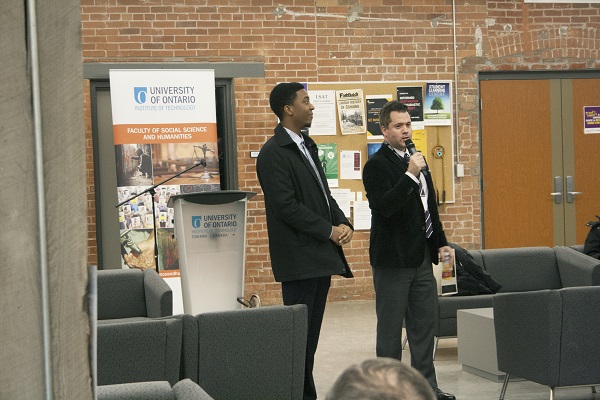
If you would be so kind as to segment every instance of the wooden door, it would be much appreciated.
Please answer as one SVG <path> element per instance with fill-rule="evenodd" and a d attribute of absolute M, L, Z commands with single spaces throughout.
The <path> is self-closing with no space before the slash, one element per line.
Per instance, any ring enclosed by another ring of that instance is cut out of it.
<path fill-rule="evenodd" d="M 569 87 L 571 87 L 571 97 L 572 107 L 566 108 L 573 118 L 565 117 L 568 122 L 572 118 L 573 160 L 569 159 L 569 165 L 565 167 L 565 176 L 573 176 L 574 182 L 574 191 L 582 194 L 574 195 L 572 203 L 566 203 L 567 211 L 567 222 L 570 223 L 567 230 L 574 229 L 575 243 L 579 244 L 584 243 L 589 229 L 585 224 L 591 220 L 596 220 L 595 215 L 600 215 L 600 133 L 594 134 L 584 134 L 584 106 L 593 106 L 600 107 L 600 79 L 574 79 L 563 84 L 563 91 L 569 94 Z M 571 147 L 567 140 L 566 148 Z"/>
<path fill-rule="evenodd" d="M 551 85 L 549 80 L 492 80 L 480 82 L 481 102 L 481 154 L 483 239 L 485 248 L 499 248 L 543 245 L 554 246 L 554 212 L 552 192 L 553 173 L 552 166 L 553 143 L 551 139 L 551 106 L 550 95 Z"/>
<path fill-rule="evenodd" d="M 586 223 L 600 214 L 600 134 L 584 133 L 584 106 L 600 106 L 600 78 L 570 78 L 560 79 L 516 80 L 496 80 L 482 81 L 480 86 L 482 105 L 481 120 L 482 208 L 484 248 L 499 248 L 543 245 L 548 246 L 582 244 L 589 231 Z"/>

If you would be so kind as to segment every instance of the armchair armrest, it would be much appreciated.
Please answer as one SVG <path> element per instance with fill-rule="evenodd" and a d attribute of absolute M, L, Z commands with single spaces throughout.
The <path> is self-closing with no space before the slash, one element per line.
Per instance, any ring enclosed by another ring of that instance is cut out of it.
<path fill-rule="evenodd" d="M 562 298 L 562 314 L 563 324 L 561 336 L 560 381 L 558 386 L 573 386 L 591 383 L 600 382 L 600 347 L 597 340 L 600 335 L 600 321 L 597 317 L 600 300 L 600 287 L 596 286 L 588 287 L 572 287 L 559 290 Z"/>
<path fill-rule="evenodd" d="M 167 316 L 171 316 L 173 313 L 173 298 L 172 291 L 168 284 L 164 281 L 156 271 L 152 269 L 145 269 L 143 274 L 144 278 L 144 288 L 147 312 L 147 317 L 152 318 Z"/>
<path fill-rule="evenodd" d="M 600 285 L 600 260 L 595 259 L 569 247 L 561 246 L 554 247 L 561 280 L 563 287 L 588 286 L 596 286 Z"/>
<path fill-rule="evenodd" d="M 173 386 L 173 391 L 175 394 L 177 400 L 186 400 L 184 399 L 193 400 L 213 400 L 213 398 L 206 393 L 203 389 L 190 379 L 183 379 Z"/>
<path fill-rule="evenodd" d="M 493 297 L 494 319 L 497 349 L 498 370 L 548 386 L 554 387 L 559 380 L 560 350 L 560 343 L 562 319 L 562 302 L 560 293 L 555 290 L 542 290 L 540 291 L 501 294 L 497 294 Z"/>
<path fill-rule="evenodd" d="M 152 381 L 148 382 L 139 382 L 104 385 L 98 386 L 97 391 L 97 400 L 120 400 L 124 399 L 133 400 L 145 400 L 150 398 L 158 400 L 173 400 L 174 398 L 173 390 L 168 381 Z"/>

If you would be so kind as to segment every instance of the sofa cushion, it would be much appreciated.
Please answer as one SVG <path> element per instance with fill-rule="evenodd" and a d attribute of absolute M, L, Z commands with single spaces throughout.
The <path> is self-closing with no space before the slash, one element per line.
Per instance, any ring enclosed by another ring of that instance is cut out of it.
<path fill-rule="evenodd" d="M 530 291 L 548 289 L 560 289 L 562 285 L 555 254 L 554 249 L 547 247 L 523 247 L 525 248 L 495 249 L 481 250 L 480 252 L 483 257 L 483 265 L 490 275 L 502 285 L 500 293 Z"/>
<path fill-rule="evenodd" d="M 492 299 L 494 295 L 490 294 L 484 294 L 486 295 L 466 296 L 458 296 L 442 297 L 438 299 L 439 307 L 439 319 L 452 318 L 456 318 L 457 314 L 457 310 L 463 309 L 484 308 L 492 307 Z"/>

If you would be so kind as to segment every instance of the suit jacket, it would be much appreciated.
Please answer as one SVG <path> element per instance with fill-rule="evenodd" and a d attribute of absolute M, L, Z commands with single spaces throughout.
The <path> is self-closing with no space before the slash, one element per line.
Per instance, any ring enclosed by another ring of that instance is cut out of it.
<path fill-rule="evenodd" d="M 429 240 L 425 238 L 425 224 L 424 209 L 420 196 L 418 183 L 405 174 L 407 170 L 407 163 L 400 158 L 384 143 L 365 165 L 363 172 L 363 181 L 372 216 L 369 256 L 372 267 L 409 268 L 418 268 L 424 259 L 425 251 L 429 251 L 432 262 L 437 264 L 439 247 L 448 245 L 439 217 L 433 183 L 429 175 L 426 176 L 426 182 L 429 190 L 427 202 L 433 225 L 433 233 Z"/>
<path fill-rule="evenodd" d="M 351 226 L 349 222 L 331 195 L 325 176 L 317 156 L 317 146 L 311 138 L 303 134 L 304 141 L 316 165 L 328 196 L 329 207 L 313 168 L 280 123 L 274 130 L 274 135 L 263 146 L 259 154 L 256 165 L 258 178 L 264 194 L 272 270 L 276 281 L 288 281 L 327 276 L 338 274 L 350 277 L 351 273 L 341 248 L 330 240 L 333 225 L 345 224 Z"/>

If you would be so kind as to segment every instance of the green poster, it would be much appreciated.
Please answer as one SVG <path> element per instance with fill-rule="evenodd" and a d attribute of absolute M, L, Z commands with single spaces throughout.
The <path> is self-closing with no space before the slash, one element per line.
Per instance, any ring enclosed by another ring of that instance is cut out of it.
<path fill-rule="evenodd" d="M 318 148 L 318 156 L 324 171 L 325 175 L 327 179 L 338 179 L 339 176 L 338 165 L 337 144 L 333 143 L 326 143 L 322 144 L 317 144 Z"/>

